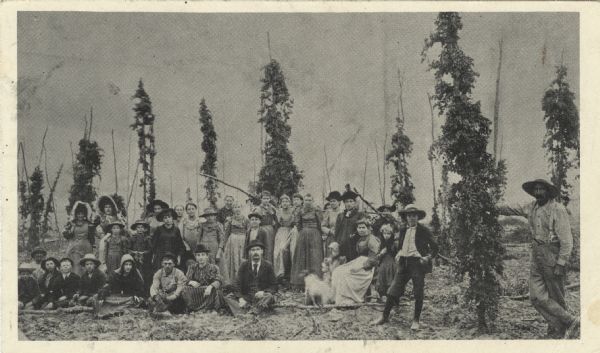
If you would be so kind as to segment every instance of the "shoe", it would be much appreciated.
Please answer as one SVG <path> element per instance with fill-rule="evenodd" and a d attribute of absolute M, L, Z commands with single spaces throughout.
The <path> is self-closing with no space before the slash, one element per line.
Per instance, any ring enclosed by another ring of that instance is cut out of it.
<path fill-rule="evenodd" d="M 571 323 L 567 329 L 563 338 L 566 339 L 578 338 L 580 331 L 580 320 L 577 318 L 575 318 L 572 323 Z"/>
<path fill-rule="evenodd" d="M 382 325 L 389 322 L 389 318 L 382 316 L 380 318 L 371 322 L 372 325 Z"/>
<path fill-rule="evenodd" d="M 412 323 L 411 328 L 411 330 L 415 331 L 416 330 L 420 330 L 421 326 L 419 322 L 419 321 L 414 320 Z"/>

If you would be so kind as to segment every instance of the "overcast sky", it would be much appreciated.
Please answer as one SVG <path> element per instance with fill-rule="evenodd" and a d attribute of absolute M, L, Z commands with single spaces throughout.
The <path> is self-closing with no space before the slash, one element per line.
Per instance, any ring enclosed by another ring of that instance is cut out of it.
<path fill-rule="evenodd" d="M 323 147 L 327 148 L 332 188 L 340 190 L 347 181 L 362 190 L 365 154 L 368 158 L 365 196 L 376 203 L 380 203 L 375 141 L 381 151 L 386 131 L 389 139 L 394 129 L 398 89 L 397 69 L 403 73 L 405 128 L 414 145 L 409 163 L 418 204 L 429 211 L 432 204 L 432 186 L 427 154 L 431 141 L 431 124 L 427 93 L 433 91 L 433 75 L 419 57 L 424 40 L 433 29 L 436 13 L 356 14 L 164 14 L 21 12 L 18 17 L 18 54 L 19 96 L 18 140 L 24 142 L 30 174 L 37 160 L 44 128 L 49 127 L 46 142 L 49 172 L 54 174 L 62 162 L 66 166 L 57 189 L 59 208 L 64 209 L 72 179 L 69 141 L 76 147 L 84 131 L 84 115 L 94 108 L 93 136 L 105 152 L 99 194 L 115 192 L 111 132 L 114 128 L 120 195 L 127 190 L 128 142 L 131 137 L 131 180 L 138 147 L 129 127 L 133 120 L 131 98 L 141 77 L 155 111 L 157 195 L 169 203 L 172 177 L 174 202 L 183 202 L 187 185 L 196 195 L 194 170 L 197 159 L 203 159 L 197 109 L 203 96 L 212 112 L 218 139 L 219 177 L 225 168 L 225 180 L 245 189 L 254 176 L 253 166 L 260 168 L 260 130 L 258 120 L 261 69 L 269 60 L 266 32 L 270 32 L 272 57 L 280 62 L 294 104 L 290 145 L 296 164 L 305 172 L 304 191 L 322 196 L 324 171 Z M 538 13 L 522 14 L 464 13 L 460 45 L 473 60 L 479 76 L 473 98 L 481 101 L 483 115 L 492 119 L 498 54 L 498 39 L 504 38 L 500 115 L 503 144 L 502 155 L 508 163 L 508 185 L 505 197 L 508 203 L 529 201 L 520 184 L 529 178 L 550 177 L 542 145 L 544 131 L 541 97 L 555 75 L 555 66 L 562 60 L 568 66 L 571 89 L 579 96 L 579 21 L 577 13 Z M 436 131 L 444 120 L 435 118 Z"/>

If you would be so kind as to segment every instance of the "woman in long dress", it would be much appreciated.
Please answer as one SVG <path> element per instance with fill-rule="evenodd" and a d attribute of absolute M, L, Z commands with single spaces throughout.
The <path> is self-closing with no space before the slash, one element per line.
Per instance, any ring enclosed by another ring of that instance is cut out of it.
<path fill-rule="evenodd" d="M 222 279 L 217 265 L 209 263 L 209 249 L 200 243 L 194 251 L 196 261 L 187 269 L 186 277 L 189 281 L 184 288 L 181 295 L 189 311 L 210 310 L 218 310 L 225 307 L 225 300 L 221 289 Z"/>
<path fill-rule="evenodd" d="M 274 254 L 273 256 L 274 260 L 273 267 L 274 265 L 275 276 L 279 279 L 285 276 L 286 270 L 286 264 L 285 257 L 290 244 L 290 234 L 294 221 L 294 215 L 289 196 L 283 194 L 280 198 L 280 207 L 277 211 L 277 216 L 279 227 L 275 235 L 274 250 Z"/>
<path fill-rule="evenodd" d="M 210 263 L 215 264 L 220 261 L 225 242 L 225 236 L 223 227 L 217 220 L 217 211 L 212 208 L 207 208 L 201 216 L 207 220 L 201 224 L 199 238 L 199 244 L 203 244 L 210 251 L 209 255 Z"/>
<path fill-rule="evenodd" d="M 66 256 L 72 260 L 74 264 L 72 271 L 78 275 L 80 275 L 84 272 L 79 263 L 84 254 L 93 253 L 93 245 L 95 241 L 96 225 L 90 222 L 92 215 L 91 207 L 86 203 L 80 201 L 76 201 L 72 208 L 70 220 L 65 227 L 62 235 L 68 240 L 67 247 Z"/>
<path fill-rule="evenodd" d="M 182 258 L 182 263 L 187 265 L 186 261 L 193 261 L 194 257 L 193 252 L 199 242 L 202 224 L 197 214 L 197 204 L 190 202 L 188 202 L 185 207 L 186 214 L 180 223 L 180 229 L 185 247 L 185 252 L 183 260 Z"/>
<path fill-rule="evenodd" d="M 364 302 L 366 293 L 373 279 L 375 267 L 377 263 L 377 259 L 368 257 L 369 249 L 366 240 L 357 244 L 359 256 L 355 259 L 345 264 L 339 266 L 333 271 L 331 280 L 335 303 L 337 305 L 344 305 Z"/>
<path fill-rule="evenodd" d="M 121 314 L 130 308 L 144 306 L 146 294 L 145 293 L 143 276 L 137 267 L 133 257 L 129 254 L 126 254 L 121 257 L 119 267 L 115 270 L 109 273 L 109 282 L 107 288 L 102 290 L 98 300 L 95 301 L 94 310 L 98 317 L 103 318 Z"/>
<path fill-rule="evenodd" d="M 238 270 L 245 257 L 244 249 L 246 238 L 246 232 L 248 228 L 248 220 L 242 213 L 242 206 L 236 203 L 233 207 L 234 215 L 225 223 L 225 245 L 222 258 L 221 258 L 219 263 L 224 285 L 225 284 L 231 284 L 236 280 Z"/>
<path fill-rule="evenodd" d="M 109 224 L 110 231 L 102 238 L 101 243 L 104 245 L 100 247 L 103 251 L 100 255 L 100 261 L 105 265 L 107 274 L 111 274 L 120 267 L 122 256 L 128 253 L 131 249 L 131 245 L 129 237 L 124 233 L 125 225 L 118 221 Z"/>
<path fill-rule="evenodd" d="M 164 223 L 153 232 L 152 240 L 153 267 L 155 272 L 162 267 L 161 264 L 162 257 L 167 253 L 171 253 L 180 258 L 184 254 L 185 248 L 179 229 L 174 224 L 174 219 L 176 219 L 177 215 L 174 210 L 169 208 L 163 211 L 157 215 L 157 221 Z"/>
<path fill-rule="evenodd" d="M 271 202 L 272 197 L 269 191 L 263 191 L 261 197 L 261 204 L 253 211 L 262 215 L 260 227 L 266 233 L 265 248 L 263 258 L 269 262 L 273 263 L 275 231 L 277 227 L 276 209 Z"/>
<path fill-rule="evenodd" d="M 296 246 L 291 272 L 291 284 L 297 289 L 303 288 L 304 284 L 303 271 L 317 274 L 320 278 L 322 269 L 321 265 L 324 258 L 321 234 L 321 212 L 313 206 L 313 200 L 311 195 L 307 194 L 304 198 L 304 205 L 300 212 L 297 213 L 295 221 L 299 232 L 298 234 Z"/>

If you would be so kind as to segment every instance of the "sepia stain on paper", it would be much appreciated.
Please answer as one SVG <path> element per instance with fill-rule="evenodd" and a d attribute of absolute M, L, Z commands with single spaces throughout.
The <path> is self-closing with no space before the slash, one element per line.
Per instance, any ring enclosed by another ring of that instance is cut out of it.
<path fill-rule="evenodd" d="M 590 306 L 588 310 L 588 316 L 591 322 L 598 326 L 600 326 L 600 300 L 595 300 Z"/>

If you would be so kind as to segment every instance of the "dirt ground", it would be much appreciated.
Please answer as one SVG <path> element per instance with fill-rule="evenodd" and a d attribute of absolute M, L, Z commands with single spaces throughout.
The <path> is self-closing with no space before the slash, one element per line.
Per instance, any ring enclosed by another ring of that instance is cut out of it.
<path fill-rule="evenodd" d="M 455 339 L 542 339 L 546 332 L 546 325 L 543 319 L 533 308 L 528 300 L 518 301 L 505 298 L 501 299 L 498 317 L 486 334 L 478 333 L 474 314 L 465 303 L 461 294 L 465 284 L 457 281 L 447 266 L 440 264 L 426 279 L 426 298 L 421 321 L 428 326 L 417 332 L 411 332 L 410 327 L 413 307 L 410 297 L 404 298 L 403 304 L 392 312 L 391 322 L 383 326 L 373 326 L 368 324 L 381 314 L 382 307 L 363 307 L 355 309 L 320 309 L 276 308 L 273 313 L 256 316 L 248 314 L 238 317 L 226 316 L 215 313 L 195 313 L 188 315 L 178 315 L 164 319 L 152 319 L 145 311 L 135 311 L 123 316 L 102 320 L 94 320 L 91 313 L 41 315 L 37 314 L 19 314 L 19 329 L 31 340 L 332 340 Z M 526 294 L 529 262 L 527 245 L 511 244 L 507 249 L 503 282 L 504 294 L 508 296 Z M 567 298 L 570 310 L 579 314 L 579 289 L 568 290 Z M 302 302 L 302 294 L 286 292 L 280 295 L 279 301 L 283 303 Z M 579 272 L 570 272 L 567 283 L 579 283 Z"/>

